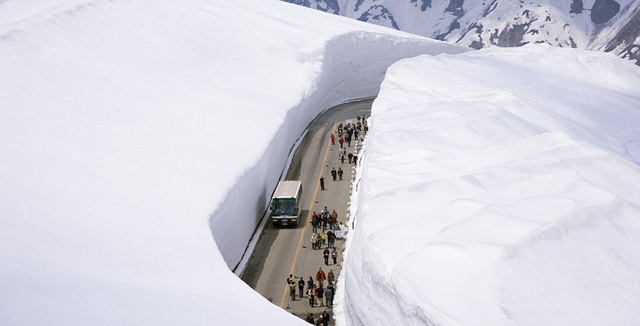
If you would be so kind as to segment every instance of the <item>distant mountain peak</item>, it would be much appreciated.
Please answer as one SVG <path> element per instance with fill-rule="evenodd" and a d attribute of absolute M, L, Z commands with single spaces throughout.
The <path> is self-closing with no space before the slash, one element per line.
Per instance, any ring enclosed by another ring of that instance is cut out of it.
<path fill-rule="evenodd" d="M 577 48 L 600 51 L 612 52 L 621 57 L 640 65 L 640 0 L 595 0 L 590 8 L 585 8 L 584 0 L 573 0 L 564 4 L 539 0 L 520 1 L 494 0 L 449 0 L 449 2 L 433 3 L 429 0 L 283 0 L 285 1 L 383 26 L 400 30 L 477 49 L 494 46 L 505 47 L 514 47 L 530 44 L 548 44 L 552 46 Z"/>

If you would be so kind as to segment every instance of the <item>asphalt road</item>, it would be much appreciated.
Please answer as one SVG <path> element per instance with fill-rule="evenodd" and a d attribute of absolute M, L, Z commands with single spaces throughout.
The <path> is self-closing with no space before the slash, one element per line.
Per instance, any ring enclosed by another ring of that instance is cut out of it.
<path fill-rule="evenodd" d="M 339 159 L 340 146 L 337 141 L 335 145 L 330 145 L 330 133 L 335 131 L 338 124 L 349 120 L 355 123 L 358 115 L 369 116 L 372 100 L 366 100 L 336 106 L 324 112 L 309 125 L 308 132 L 295 153 L 286 176 L 286 180 L 301 180 L 303 184 L 302 209 L 302 219 L 297 227 L 274 227 L 271 223 L 267 223 L 260 236 L 253 252 L 241 276 L 242 280 L 274 304 L 304 319 L 310 312 L 316 317 L 325 310 L 331 314 L 331 310 L 325 306 L 310 307 L 307 297 L 291 301 L 286 280 L 290 273 L 307 281 L 310 275 L 314 278 L 320 266 L 327 273 L 332 269 L 337 277 L 341 267 L 341 261 L 344 242 L 339 240 L 335 242 L 338 253 L 338 264 L 334 266 L 329 258 L 329 265 L 325 265 L 321 250 L 312 250 L 310 243 L 312 229 L 310 223 L 312 211 L 320 212 L 326 205 L 330 212 L 335 209 L 338 214 L 338 221 L 346 223 L 348 216 L 348 207 L 353 171 L 353 164 L 349 164 L 346 159 L 343 165 Z M 330 172 L 333 167 L 341 167 L 344 172 L 343 180 L 333 181 Z M 356 153 L 359 142 L 352 142 L 350 147 L 344 144 L 347 153 Z M 325 177 L 325 190 L 320 190 L 319 179 L 321 175 Z"/>

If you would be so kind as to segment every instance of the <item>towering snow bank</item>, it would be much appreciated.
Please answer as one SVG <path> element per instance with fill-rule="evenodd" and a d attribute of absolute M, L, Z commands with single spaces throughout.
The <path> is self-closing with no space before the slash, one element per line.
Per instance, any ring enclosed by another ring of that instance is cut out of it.
<path fill-rule="evenodd" d="M 363 161 L 357 215 L 344 271 L 345 316 L 348 325 L 400 324 L 408 325 L 631 325 L 640 318 L 640 177 L 638 137 L 640 122 L 640 68 L 611 55 L 549 48 L 529 48 L 484 50 L 455 56 L 422 57 L 401 61 L 390 68 L 372 110 L 371 129 Z"/>
<path fill-rule="evenodd" d="M 353 96 L 374 96 L 387 66 L 399 58 L 421 53 L 460 52 L 464 50 L 275 1 L 145 1 L 67 0 L 51 2 L 31 0 L 0 0 L 0 255 L 0 325 L 139 325 L 143 324 L 222 325 L 288 324 L 299 322 L 248 288 L 227 269 L 238 261 L 285 163 L 288 151 L 309 121 L 322 109 Z"/>

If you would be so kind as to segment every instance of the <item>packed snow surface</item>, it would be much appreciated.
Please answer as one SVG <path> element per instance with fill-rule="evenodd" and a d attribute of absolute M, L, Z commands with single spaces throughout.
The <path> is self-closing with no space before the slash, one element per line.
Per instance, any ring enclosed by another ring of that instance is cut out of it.
<path fill-rule="evenodd" d="M 303 323 L 252 291 L 229 270 L 237 265 L 284 167 L 288 153 L 311 119 L 324 109 L 350 99 L 376 96 L 387 66 L 399 59 L 420 54 L 459 53 L 465 49 L 276 1 L 62 0 L 58 1 L 0 0 L 0 325 L 279 325 Z"/>
<path fill-rule="evenodd" d="M 521 49 L 491 49 L 457 55 L 425 56 L 401 61 L 390 68 L 373 105 L 369 134 L 359 176 L 356 214 L 339 291 L 343 295 L 339 317 L 345 325 L 636 325 L 640 319 L 640 130 L 640 68 L 608 54 L 544 47 L 525 47 Z"/>

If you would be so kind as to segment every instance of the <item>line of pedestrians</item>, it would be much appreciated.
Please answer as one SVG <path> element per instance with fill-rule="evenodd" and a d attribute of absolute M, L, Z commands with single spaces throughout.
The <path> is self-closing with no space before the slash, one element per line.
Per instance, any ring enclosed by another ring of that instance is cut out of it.
<path fill-rule="evenodd" d="M 312 251 L 321 250 L 325 266 L 339 266 L 338 261 L 339 255 L 335 244 L 339 233 L 342 238 L 343 223 L 338 220 L 338 212 L 334 209 L 330 211 L 325 205 L 319 213 L 313 211 L 311 222 L 312 232 L 310 240 Z M 320 266 L 314 278 L 311 274 L 306 282 L 302 277 L 297 278 L 293 275 L 289 275 L 287 282 L 290 287 L 291 300 L 294 300 L 297 293 L 301 300 L 304 294 L 308 298 L 310 307 L 321 307 L 332 308 L 336 285 L 336 276 L 332 268 L 326 273 Z M 348 121 L 346 124 L 340 123 L 334 133 L 329 136 L 332 146 L 336 145 L 336 133 L 340 147 L 338 161 L 343 165 L 347 158 L 349 164 L 357 165 L 357 152 L 348 152 L 344 145 L 351 148 L 351 142 L 360 135 L 365 136 L 368 129 L 364 114 L 362 117 L 358 116 L 356 125 Z M 317 326 L 329 326 L 330 320 L 330 314 L 325 309 L 316 320 L 312 312 L 307 316 L 306 321 Z M 333 167 L 330 172 L 333 181 L 343 180 L 344 172 L 341 166 Z M 319 180 L 321 190 L 325 190 L 324 177 L 321 176 Z"/>

